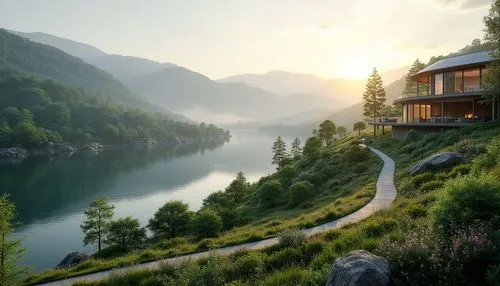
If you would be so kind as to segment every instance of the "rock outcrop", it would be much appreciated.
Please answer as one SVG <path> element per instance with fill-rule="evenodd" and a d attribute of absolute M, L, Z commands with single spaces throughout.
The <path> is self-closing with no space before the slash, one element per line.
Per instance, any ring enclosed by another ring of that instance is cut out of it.
<path fill-rule="evenodd" d="M 436 154 L 419 162 L 415 165 L 413 167 L 410 172 L 410 175 L 416 175 L 425 171 L 432 170 L 436 170 L 451 167 L 461 163 L 465 160 L 462 154 L 455 152 L 444 152 L 442 153 Z"/>
<path fill-rule="evenodd" d="M 69 268 L 77 265 L 89 259 L 89 257 L 87 254 L 79 252 L 71 252 L 56 266 L 56 270 L 57 269 Z"/>
<path fill-rule="evenodd" d="M 28 151 L 22 148 L 18 147 L 11 147 L 9 148 L 0 148 L 0 162 L 11 163 L 18 163 L 23 161 L 27 159 L 28 157 Z"/>
<path fill-rule="evenodd" d="M 385 286 L 389 285 L 390 279 L 390 269 L 388 261 L 381 257 L 374 255 L 367 251 L 363 250 L 356 250 L 346 255 L 345 257 L 337 259 L 329 274 L 326 286 Z"/>

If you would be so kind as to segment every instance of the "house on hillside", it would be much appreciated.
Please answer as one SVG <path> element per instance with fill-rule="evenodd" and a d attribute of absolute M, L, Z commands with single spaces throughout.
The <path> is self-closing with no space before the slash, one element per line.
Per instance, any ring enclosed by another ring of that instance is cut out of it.
<path fill-rule="evenodd" d="M 397 120 L 389 120 L 379 119 L 375 122 L 370 122 L 369 125 L 382 126 L 392 126 L 393 138 L 398 139 L 405 139 L 408 131 L 412 129 L 423 133 L 438 132 L 451 128 L 467 126 L 477 122 L 484 122 L 492 119 L 495 104 L 483 103 L 481 99 L 482 92 L 481 83 L 488 71 L 486 66 L 493 60 L 488 52 L 477 52 L 443 59 L 433 64 L 416 73 L 413 79 L 417 83 L 416 94 L 404 95 L 393 102 L 402 107 L 402 117 Z"/>

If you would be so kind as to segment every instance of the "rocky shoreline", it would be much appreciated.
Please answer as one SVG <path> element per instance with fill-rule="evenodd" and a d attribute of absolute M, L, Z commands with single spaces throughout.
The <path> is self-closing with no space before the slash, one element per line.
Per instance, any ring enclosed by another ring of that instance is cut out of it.
<path fill-rule="evenodd" d="M 151 138 L 135 141 L 130 143 L 116 144 L 103 144 L 96 142 L 88 143 L 78 146 L 62 143 L 47 142 L 29 150 L 18 146 L 14 147 L 0 148 L 0 163 L 15 164 L 21 163 L 31 157 L 38 156 L 59 156 L 68 157 L 77 152 L 87 151 L 88 152 L 100 152 L 106 150 L 116 149 L 135 148 L 145 149 L 159 146 L 174 147 L 186 146 L 201 142 L 209 142 L 224 139 L 225 142 L 228 138 L 220 138 L 206 139 L 201 141 L 190 138 L 176 137 L 174 139 L 165 141 L 158 141 Z"/>

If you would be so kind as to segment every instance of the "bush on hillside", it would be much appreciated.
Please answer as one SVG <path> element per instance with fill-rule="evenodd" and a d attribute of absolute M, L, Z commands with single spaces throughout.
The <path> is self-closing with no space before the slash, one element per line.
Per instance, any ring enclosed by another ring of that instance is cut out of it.
<path fill-rule="evenodd" d="M 289 247 L 298 247 L 304 244 L 307 240 L 307 236 L 301 231 L 297 229 L 286 229 L 279 234 L 279 246 L 284 248 Z"/>
<path fill-rule="evenodd" d="M 313 185 L 308 181 L 300 181 L 291 185 L 289 189 L 289 204 L 292 208 L 310 200 L 313 196 L 314 194 L 313 189 Z"/>
<path fill-rule="evenodd" d="M 269 208 L 274 207 L 281 196 L 282 194 L 282 188 L 281 183 L 277 180 L 271 180 L 262 184 L 260 188 L 258 190 L 257 195 L 259 199 L 260 204 L 265 208 Z"/>
<path fill-rule="evenodd" d="M 354 145 L 350 147 L 343 153 L 343 158 L 348 162 L 362 162 L 368 159 L 369 157 L 369 151 L 366 149 L 356 145 Z"/>
<path fill-rule="evenodd" d="M 407 134 L 405 141 L 410 142 L 414 142 L 420 140 L 421 134 L 415 130 L 413 129 L 412 129 L 408 131 Z"/>
<path fill-rule="evenodd" d="M 491 227 L 500 227 L 500 184 L 494 176 L 482 174 L 483 175 L 475 176 L 470 175 L 459 177 L 446 183 L 433 211 L 434 223 L 436 227 L 440 229 L 447 238 L 451 238 L 456 232 L 464 230 L 471 226 L 479 224 L 498 224 Z"/>
<path fill-rule="evenodd" d="M 221 230 L 223 225 L 222 220 L 219 215 L 215 211 L 208 209 L 202 210 L 196 214 L 194 219 L 192 223 L 192 227 L 195 235 L 199 238 L 203 238 L 214 237 L 218 235 Z"/>

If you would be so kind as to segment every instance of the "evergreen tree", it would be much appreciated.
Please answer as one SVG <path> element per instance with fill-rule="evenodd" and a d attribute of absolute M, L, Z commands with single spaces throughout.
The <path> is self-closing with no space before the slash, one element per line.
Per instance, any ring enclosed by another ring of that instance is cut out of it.
<path fill-rule="evenodd" d="M 365 91 L 363 95 L 364 109 L 363 115 L 373 121 L 376 121 L 376 118 L 381 116 L 384 109 L 384 105 L 386 98 L 385 89 L 384 91 L 382 79 L 375 67 L 372 74 L 368 80 Z M 374 124 L 374 135 L 376 135 L 376 128 Z"/>
<path fill-rule="evenodd" d="M 484 18 L 485 28 L 485 40 L 487 41 L 487 45 L 492 49 L 491 55 L 494 59 L 494 61 L 488 65 L 488 72 L 484 82 L 483 81 L 484 94 L 483 96 L 485 100 L 492 103 L 493 113 L 493 119 L 500 117 L 494 113 L 495 104 L 498 103 L 500 92 L 500 0 L 494 0 L 490 7 L 489 14 Z"/>
<path fill-rule="evenodd" d="M 425 64 L 423 63 L 418 59 L 415 60 L 415 61 L 409 69 L 409 70 L 405 77 L 405 86 L 403 92 L 404 96 L 416 96 L 417 94 L 417 90 L 420 90 L 420 94 L 424 94 L 423 95 L 427 93 L 427 85 L 422 84 L 418 83 L 412 79 L 414 75 L 425 67 Z"/>
<path fill-rule="evenodd" d="M 361 121 L 354 123 L 353 128 L 353 130 L 358 131 L 358 135 L 361 135 L 361 131 L 365 129 L 366 127 L 366 126 L 365 122 Z"/>
<path fill-rule="evenodd" d="M 0 196 L 0 286 L 17 285 L 21 277 L 25 273 L 25 269 L 18 266 L 21 256 L 24 251 L 24 248 L 22 248 L 20 240 L 11 239 L 10 237 L 14 230 L 13 221 L 15 218 L 15 207 L 8 199 L 8 195 L 4 194 Z"/>
<path fill-rule="evenodd" d="M 282 167 L 283 163 L 287 160 L 288 156 L 286 150 L 286 145 L 280 135 L 274 143 L 272 148 L 273 152 L 273 156 L 272 163 L 278 166 L 277 168 L 278 170 Z"/>
<path fill-rule="evenodd" d="M 98 197 L 95 201 L 91 203 L 87 211 L 84 212 L 86 219 L 80 227 L 85 235 L 84 240 L 84 245 L 98 243 L 98 252 L 101 252 L 103 242 L 106 238 L 108 231 L 108 226 L 111 221 L 114 214 L 114 206 L 109 204 L 105 197 Z"/>
<path fill-rule="evenodd" d="M 291 156 L 292 154 L 293 158 L 297 158 L 301 156 L 302 152 L 301 143 L 300 139 L 297 136 L 293 141 L 291 147 Z"/>
<path fill-rule="evenodd" d="M 340 126 L 338 127 L 337 128 L 337 132 L 342 139 L 345 135 L 346 135 L 347 131 L 345 127 L 341 126 Z"/>
<path fill-rule="evenodd" d="M 331 145 L 332 142 L 337 131 L 335 124 L 331 121 L 329 120 L 325 120 L 320 124 L 320 128 L 318 132 L 318 136 L 324 141 L 327 146 Z"/>

